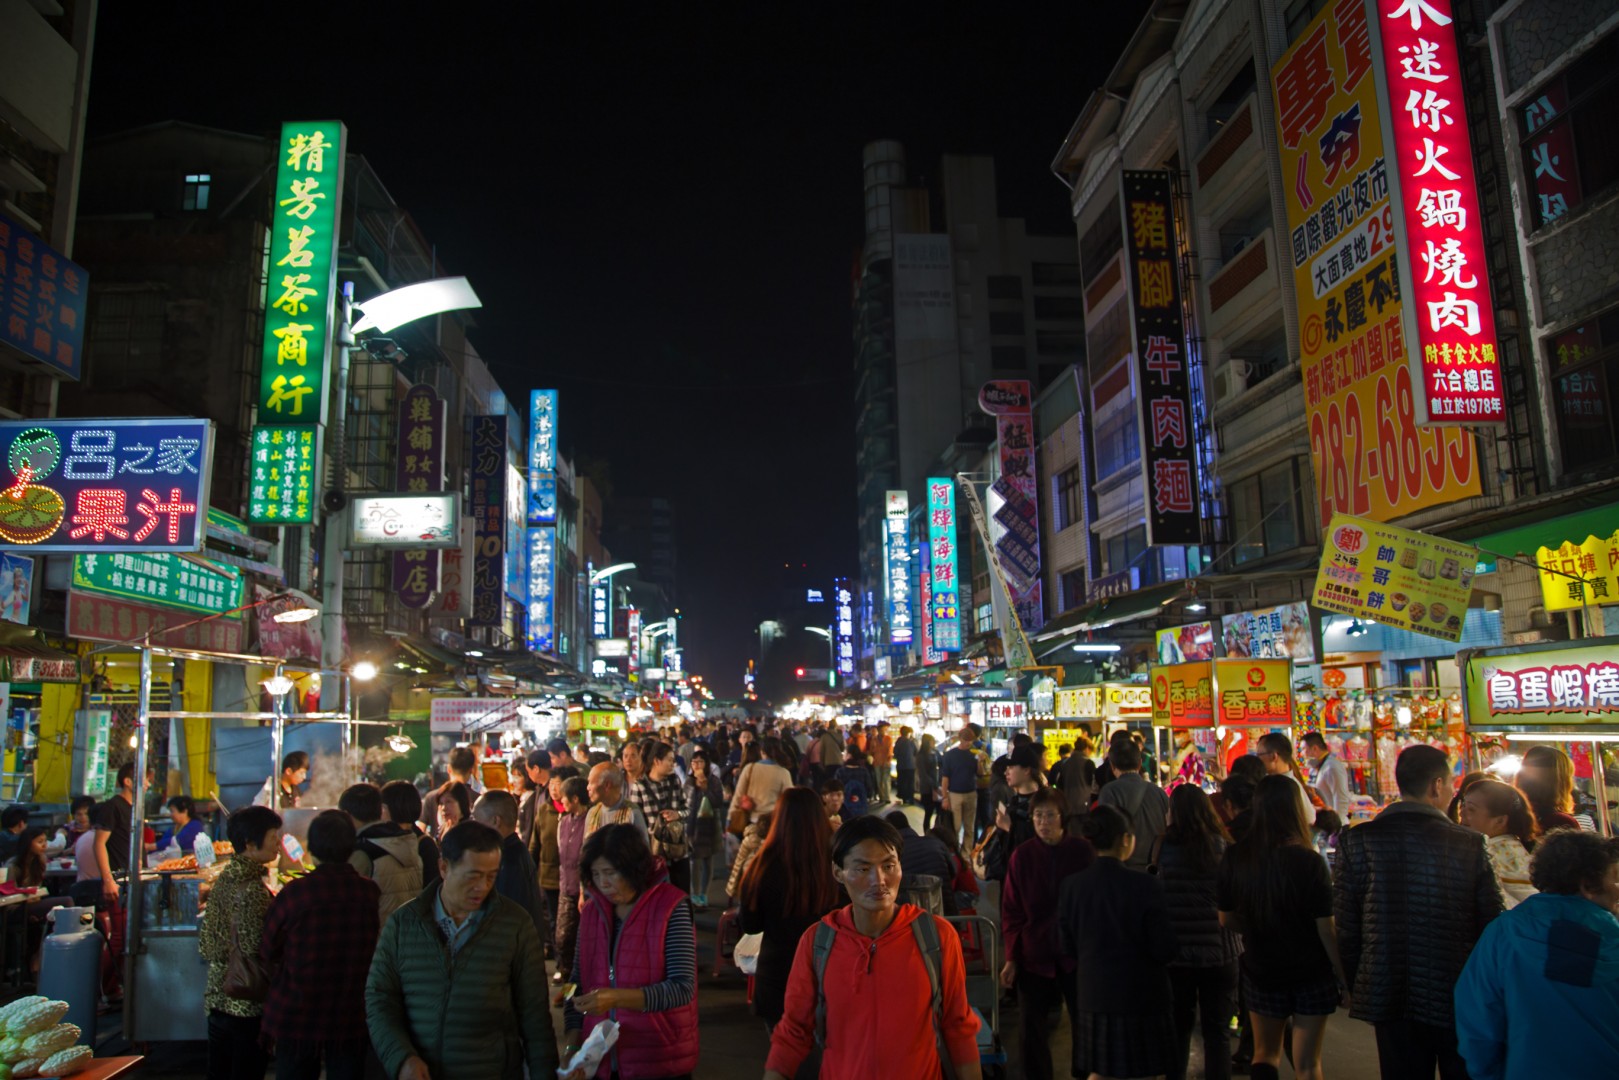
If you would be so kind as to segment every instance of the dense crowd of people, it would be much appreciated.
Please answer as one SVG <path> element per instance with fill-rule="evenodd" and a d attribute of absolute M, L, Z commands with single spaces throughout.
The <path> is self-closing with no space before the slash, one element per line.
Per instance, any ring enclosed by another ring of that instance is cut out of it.
<path fill-rule="evenodd" d="M 989 979 L 1017 1005 L 1014 1060 L 1028 1077 L 1186 1077 L 1198 1034 L 1204 1077 L 1280 1077 L 1284 1056 L 1299 1078 L 1323 1077 L 1329 1016 L 1341 1009 L 1374 1028 L 1382 1076 L 1444 1079 L 1580 1075 L 1619 1056 L 1619 849 L 1573 810 L 1573 766 L 1557 748 L 1533 747 L 1515 777 L 1471 773 L 1459 782 L 1445 752 L 1419 743 L 1401 751 L 1395 769 L 1399 800 L 1352 827 L 1341 772 L 1323 740 L 1302 740 L 1308 774 L 1285 734 L 1267 733 L 1225 767 L 1215 791 L 1185 780 L 1189 740 L 1179 740 L 1168 790 L 1139 732 L 1116 731 L 1100 754 L 1085 738 L 1055 754 L 1020 733 L 997 759 L 970 723 L 943 747 L 913 729 L 771 722 L 687 724 L 604 751 L 558 738 L 513 760 L 505 786 L 489 787 L 470 747 L 450 753 L 445 781 L 424 794 L 408 781 L 354 785 L 306 824 L 308 866 L 288 862 L 280 831 L 308 763 L 290 757 L 267 798 L 228 817 L 232 853 L 212 883 L 201 934 L 211 1078 L 362 1078 L 489 1080 L 550 1075 L 612 1029 L 617 1039 L 589 1076 L 642 1080 L 694 1076 L 700 1056 L 696 915 L 708 908 L 757 941 L 750 1007 L 771 1035 L 765 1077 L 978 1077 L 988 1019 L 968 1002 L 967 969 L 984 944 L 955 914 L 989 915 L 1005 947 Z M 70 829 L 52 838 L 9 809 L 0 813 L 0 838 L 14 882 L 36 881 L 48 850 L 79 850 L 81 890 L 115 906 L 129 847 L 134 775 L 126 766 L 110 800 L 75 806 Z M 170 834 L 148 846 L 183 845 L 204 829 L 191 800 L 169 799 Z M 1051 1037 L 1066 1018 L 1072 1060 L 1054 1062 Z"/>

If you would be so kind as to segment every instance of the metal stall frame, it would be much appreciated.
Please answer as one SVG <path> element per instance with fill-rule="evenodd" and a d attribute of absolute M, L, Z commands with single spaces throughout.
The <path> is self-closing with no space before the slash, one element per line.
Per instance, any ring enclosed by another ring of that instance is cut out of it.
<path fill-rule="evenodd" d="M 348 672 L 269 657 L 152 645 L 149 639 L 128 645 L 140 654 L 136 754 L 126 903 L 122 914 L 126 921 L 122 962 L 124 986 L 123 1028 L 131 1042 L 144 1041 L 137 1022 L 137 961 L 143 950 L 141 921 L 145 868 L 144 835 L 146 784 L 151 720 L 208 719 L 270 720 L 272 724 L 272 757 L 269 776 L 278 777 L 286 721 L 344 723 L 343 744 L 345 751 L 353 746 L 356 724 L 367 723 L 386 725 L 386 721 L 359 721 L 353 716 L 352 677 Z M 283 695 L 274 695 L 275 708 L 271 711 L 150 711 L 154 656 L 222 663 L 243 667 L 260 666 L 273 668 L 277 676 L 285 671 L 341 677 L 341 710 L 327 712 L 287 713 L 282 705 Z"/>

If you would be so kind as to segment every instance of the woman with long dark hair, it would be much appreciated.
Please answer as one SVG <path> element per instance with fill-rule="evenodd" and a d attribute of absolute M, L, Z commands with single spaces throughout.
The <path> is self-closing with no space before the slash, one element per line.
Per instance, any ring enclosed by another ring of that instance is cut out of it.
<path fill-rule="evenodd" d="M 1255 1047 L 1250 1076 L 1277 1079 L 1288 1020 L 1293 1022 L 1292 1061 L 1299 1080 L 1321 1080 L 1321 1057 L 1327 1019 L 1347 997 L 1334 920 L 1332 882 L 1325 860 L 1313 848 L 1297 781 L 1288 775 L 1270 775 L 1256 785 L 1247 834 L 1227 850 L 1219 866 L 1217 889 L 1220 924 L 1242 935 L 1241 977 L 1246 1005 L 1252 1019 Z"/>
<path fill-rule="evenodd" d="M 1241 951 L 1235 934 L 1220 925 L 1217 904 L 1217 877 L 1220 861 L 1230 840 L 1201 787 L 1183 783 L 1171 791 L 1169 817 L 1155 862 L 1167 896 L 1171 921 L 1175 929 L 1178 951 L 1169 968 L 1177 1042 L 1176 1054 L 1168 1074 L 1170 1080 L 1182 1080 L 1186 1075 L 1194 1018 L 1201 1018 L 1206 1080 L 1224 1080 L 1232 1074 L 1227 1032 L 1237 985 L 1237 959 Z"/>
<path fill-rule="evenodd" d="M 743 932 L 763 934 L 754 981 L 753 1012 L 772 1027 L 781 1018 L 788 979 L 800 938 L 806 931 L 840 903 L 842 896 L 832 873 L 830 825 L 819 795 L 810 788 L 792 787 L 782 792 L 776 803 L 771 828 L 759 852 L 744 872 L 738 891 Z"/>
<path fill-rule="evenodd" d="M 1539 829 L 1544 833 L 1557 828 L 1581 828 L 1582 824 L 1574 815 L 1574 773 L 1572 761 L 1566 753 L 1555 747 L 1539 745 L 1530 747 L 1524 754 L 1521 766 L 1514 779 L 1514 784 L 1532 806 Z"/>
<path fill-rule="evenodd" d="M 1539 833 L 1533 813 L 1521 792 L 1511 786 L 1492 778 L 1477 780 L 1466 786 L 1460 795 L 1459 824 L 1485 835 L 1487 855 L 1502 891 L 1504 904 L 1508 910 L 1536 892 L 1530 877 L 1530 852 L 1534 847 Z"/>
<path fill-rule="evenodd" d="M 939 760 L 935 737 L 931 734 L 924 734 L 921 738 L 916 757 L 916 780 L 919 801 L 923 811 L 923 833 L 932 832 L 933 822 L 938 810 Z"/>

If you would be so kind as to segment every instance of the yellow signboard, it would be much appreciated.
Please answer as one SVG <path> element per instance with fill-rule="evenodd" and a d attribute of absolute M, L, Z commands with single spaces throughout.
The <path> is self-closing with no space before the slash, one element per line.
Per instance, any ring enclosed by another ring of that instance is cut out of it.
<path fill-rule="evenodd" d="M 1324 528 L 1336 512 L 1383 521 L 1481 493 L 1475 438 L 1462 428 L 1419 426 L 1402 324 L 1402 295 L 1394 248 L 1395 223 L 1363 0 L 1329 2 L 1272 70 L 1289 234 L 1277 254 L 1293 271 L 1299 314 L 1301 361 L 1319 517 Z"/>
<path fill-rule="evenodd" d="M 1555 549 L 1542 547 L 1537 550 L 1536 561 L 1543 569 L 1539 574 L 1545 607 L 1548 611 L 1577 610 L 1586 605 L 1619 604 L 1619 529 L 1605 539 L 1590 534 L 1583 543 L 1567 541 Z M 1583 584 L 1564 575 L 1573 575 L 1584 579 Z M 1562 573 L 1547 573 L 1548 568 Z"/>
<path fill-rule="evenodd" d="M 1102 715 L 1102 687 L 1098 685 L 1080 687 L 1064 688 L 1055 691 L 1055 717 L 1062 719 L 1100 719 Z"/>
<path fill-rule="evenodd" d="M 1372 620 L 1403 629 L 1459 641 L 1478 559 L 1478 548 L 1348 515 L 1335 515 L 1325 538 L 1312 603 L 1317 608 Z"/>
<path fill-rule="evenodd" d="M 1213 663 L 1207 661 L 1165 665 L 1154 665 L 1149 675 L 1153 725 L 1162 727 L 1205 728 L 1214 726 L 1213 687 Z"/>
<path fill-rule="evenodd" d="M 1291 660 L 1231 658 L 1214 660 L 1216 690 L 1218 701 L 1216 716 L 1219 724 L 1230 726 L 1255 726 L 1286 727 L 1291 725 L 1293 715 L 1291 681 Z"/>

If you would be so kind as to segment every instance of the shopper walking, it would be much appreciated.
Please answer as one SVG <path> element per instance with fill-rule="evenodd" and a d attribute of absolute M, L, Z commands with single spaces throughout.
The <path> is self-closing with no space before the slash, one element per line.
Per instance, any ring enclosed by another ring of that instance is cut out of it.
<path fill-rule="evenodd" d="M 362 877 L 375 882 L 379 890 L 379 923 L 418 894 L 423 886 L 423 872 L 417 835 L 407 827 L 383 819 L 384 807 L 382 792 L 372 784 L 361 783 L 350 786 L 339 796 L 338 809 L 347 814 L 357 830 L 356 841 L 349 862 Z"/>
<path fill-rule="evenodd" d="M 1017 991 L 1020 1012 L 1019 1035 L 1024 1075 L 1031 1080 L 1050 1080 L 1055 1076 L 1049 1045 L 1052 1012 L 1065 1005 L 1072 1031 L 1077 1031 L 1077 1009 L 1073 970 L 1063 963 L 1057 934 L 1057 901 L 1063 882 L 1095 862 L 1095 850 L 1087 840 L 1067 837 L 1064 832 L 1065 802 L 1061 793 L 1044 788 L 1032 795 L 1030 811 L 1035 836 L 1013 850 L 1002 892 L 1001 923 L 1006 959 L 999 976 L 1002 987 Z"/>
<path fill-rule="evenodd" d="M 1114 774 L 1113 782 L 1102 788 L 1098 797 L 1098 806 L 1110 806 L 1121 811 L 1131 824 L 1135 840 L 1126 864 L 1132 869 L 1146 871 L 1153 848 L 1166 823 L 1168 808 L 1168 798 L 1161 788 L 1145 779 L 1142 774 L 1143 761 L 1140 749 L 1130 740 L 1116 741 L 1108 754 Z"/>
<path fill-rule="evenodd" d="M 715 854 L 722 850 L 722 822 L 725 811 L 722 788 L 709 763 L 706 752 L 700 749 L 692 754 L 690 774 L 685 782 L 686 826 L 691 839 L 692 901 L 699 908 L 708 907 L 707 891 L 713 881 Z"/>
<path fill-rule="evenodd" d="M 561 802 L 564 810 L 559 817 L 557 832 L 559 857 L 559 897 L 554 947 L 557 967 L 552 980 L 561 983 L 572 969 L 575 957 L 581 895 L 581 879 L 580 860 L 583 848 L 588 795 L 586 780 L 574 775 L 561 783 Z"/>
<path fill-rule="evenodd" d="M 866 750 L 876 782 L 874 793 L 877 809 L 884 809 L 891 800 L 891 783 L 893 760 L 893 741 L 888 731 L 889 724 L 881 720 L 872 731 L 867 741 Z"/>
<path fill-rule="evenodd" d="M 756 748 L 760 756 L 757 760 L 743 766 L 737 776 L 734 788 L 734 798 L 744 800 L 742 804 L 747 811 L 750 822 L 756 822 L 761 814 L 771 812 L 781 793 L 793 785 L 792 775 L 776 761 L 779 756 L 779 744 L 775 738 L 768 738 L 749 745 Z"/>
<path fill-rule="evenodd" d="M 1230 840 L 1214 813 L 1207 795 L 1196 785 L 1182 784 L 1171 793 L 1169 819 L 1154 862 L 1163 885 L 1179 949 L 1169 968 L 1177 1042 L 1176 1054 L 1168 1074 L 1169 1080 L 1185 1080 L 1195 1018 L 1202 1036 L 1206 1080 L 1224 1080 L 1231 1075 L 1229 1024 L 1234 1011 L 1240 948 L 1236 935 L 1221 925 L 1218 914 L 1217 882 L 1219 865 Z"/>
<path fill-rule="evenodd" d="M 938 793 L 940 788 L 939 761 L 936 739 L 932 734 L 923 734 L 916 753 L 916 782 L 919 801 L 923 811 L 923 832 L 931 832 L 939 805 Z"/>
<path fill-rule="evenodd" d="M 978 805 L 978 779 L 981 774 L 988 776 L 988 759 L 973 746 L 980 732 L 976 725 L 967 724 L 958 731 L 956 745 L 944 753 L 940 766 L 942 793 L 954 818 L 962 850 L 970 850 L 976 846 Z"/>
<path fill-rule="evenodd" d="M 257 805 L 241 808 L 227 821 L 227 836 L 235 852 L 213 882 L 207 913 L 198 936 L 199 955 L 208 964 L 203 1003 L 208 1012 L 208 1080 L 263 1080 L 269 1058 L 261 1046 L 262 1003 L 225 994 L 225 974 L 234 952 L 244 956 L 258 956 L 271 899 L 265 876 L 268 865 L 276 861 L 280 853 L 281 818 L 274 810 Z"/>
<path fill-rule="evenodd" d="M 915 802 L 916 792 L 917 745 L 910 726 L 901 726 L 899 737 L 894 741 L 893 753 L 898 800 L 903 805 L 910 805 Z"/>
<path fill-rule="evenodd" d="M 682 781 L 676 774 L 676 754 L 667 742 L 649 740 L 642 756 L 647 774 L 632 786 L 630 798 L 646 821 L 653 853 L 663 860 L 671 885 L 688 894 L 693 892 L 690 839 L 687 828 L 689 806 Z M 775 740 L 771 740 L 773 750 L 780 746 Z"/>
<path fill-rule="evenodd" d="M 516 830 L 517 806 L 515 799 L 507 791 L 490 791 L 480 796 L 474 808 L 472 818 L 494 830 L 501 837 L 501 861 L 496 883 L 496 892 L 529 914 L 534 923 L 537 936 L 545 933 L 546 925 L 538 882 L 537 867 Z"/>
<path fill-rule="evenodd" d="M 587 836 L 607 824 L 632 824 L 647 835 L 647 825 L 641 812 L 627 797 L 625 774 L 619 767 L 610 763 L 600 763 L 589 770 L 587 785 L 591 805 L 586 817 L 585 830 Z"/>
<path fill-rule="evenodd" d="M 1443 750 L 1417 743 L 1399 753 L 1395 772 L 1400 798 L 1371 821 L 1347 830 L 1339 838 L 1334 884 L 1336 920 L 1344 971 L 1352 996 L 1351 1016 L 1374 1024 L 1383 1076 L 1392 1080 L 1431 1080 L 1436 1067 L 1444 1080 L 1467 1077 L 1465 1065 L 1457 1049 L 1453 996 L 1457 979 L 1483 929 L 1502 911 L 1503 901 L 1480 834 L 1449 822 L 1444 812 L 1451 796 L 1451 769 Z"/>
<path fill-rule="evenodd" d="M 1513 783 L 1532 805 L 1540 832 L 1547 832 L 1556 828 L 1582 828 L 1582 823 L 1574 815 L 1574 772 L 1572 760 L 1564 751 L 1551 746 L 1537 745 L 1526 750 Z"/>

